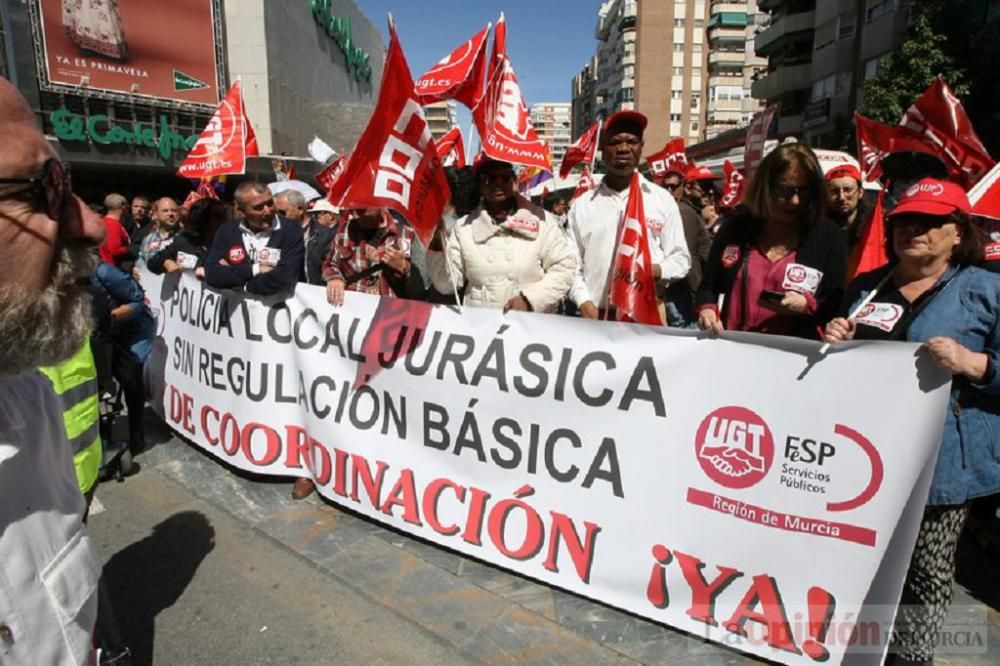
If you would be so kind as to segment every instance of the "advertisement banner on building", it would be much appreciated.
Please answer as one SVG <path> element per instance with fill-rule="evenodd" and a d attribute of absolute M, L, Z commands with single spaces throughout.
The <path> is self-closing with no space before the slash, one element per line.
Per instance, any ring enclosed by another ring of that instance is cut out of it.
<path fill-rule="evenodd" d="M 323 288 L 301 284 L 286 302 L 268 303 L 212 291 L 190 274 L 161 278 L 145 273 L 141 278 L 158 318 L 159 337 L 147 365 L 156 404 L 175 431 L 227 464 L 259 474 L 313 478 L 323 497 L 400 531 L 702 637 L 786 664 L 840 663 L 846 655 L 861 656 L 851 663 L 877 663 L 884 650 L 928 490 L 948 401 L 949 373 L 914 356 L 917 344 L 848 342 L 821 358 L 817 342 L 729 332 L 719 339 L 654 327 L 474 308 L 453 308 L 349 292 L 342 307 L 330 307 Z"/>
<path fill-rule="evenodd" d="M 147 98 L 211 105 L 220 101 L 215 28 L 216 0 L 172 0 L 168 3 L 143 0 L 35 0 L 35 14 L 42 48 L 39 69 L 44 75 L 42 85 L 79 87 Z"/>

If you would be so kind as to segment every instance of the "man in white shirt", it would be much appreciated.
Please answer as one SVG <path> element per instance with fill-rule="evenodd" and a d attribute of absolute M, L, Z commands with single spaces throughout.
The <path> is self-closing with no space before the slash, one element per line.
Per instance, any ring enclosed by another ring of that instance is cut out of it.
<path fill-rule="evenodd" d="M 96 617 L 100 559 L 83 529 L 84 498 L 78 487 L 61 406 L 49 382 L 34 368 L 60 363 L 82 348 L 89 330 L 91 304 L 86 286 L 97 262 L 94 251 L 105 238 L 104 222 L 71 192 L 68 171 L 38 128 L 31 109 L 10 82 L 0 77 L 0 264 L 17 268 L 0 273 L 0 430 L 0 664 L 92 664 L 91 635 Z"/>
<path fill-rule="evenodd" d="M 579 253 L 579 269 L 570 296 L 579 306 L 582 317 L 593 319 L 601 318 L 607 307 L 611 267 L 618 241 L 619 225 L 627 207 L 630 184 L 641 157 L 646 117 L 635 111 L 621 111 L 608 118 L 602 136 L 602 152 L 607 171 L 600 185 L 574 201 L 569 212 L 569 232 Z M 684 278 L 690 269 L 691 262 L 677 205 L 670 193 L 639 175 L 655 279 L 669 283 Z"/>

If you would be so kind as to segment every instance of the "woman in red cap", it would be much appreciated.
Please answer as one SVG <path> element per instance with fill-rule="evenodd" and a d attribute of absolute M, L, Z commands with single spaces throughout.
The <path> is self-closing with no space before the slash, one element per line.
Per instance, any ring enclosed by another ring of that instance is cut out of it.
<path fill-rule="evenodd" d="M 743 201 L 749 212 L 729 219 L 720 229 L 713 242 L 696 300 L 697 323 L 700 329 L 717 334 L 725 330 L 749 331 L 818 339 L 822 325 L 832 317 L 841 301 L 847 265 L 846 245 L 838 226 L 825 217 L 825 187 L 821 168 L 813 151 L 803 143 L 780 145 L 764 158 L 749 183 Z"/>
<path fill-rule="evenodd" d="M 903 592 L 893 639 L 896 663 L 931 663 L 936 636 L 943 623 L 951 600 L 957 542 L 972 499 L 1000 492 L 1000 448 L 996 436 L 1000 428 L 1000 277 L 972 266 L 982 260 L 982 238 L 969 219 L 970 205 L 964 191 L 954 183 L 925 178 L 909 188 L 889 215 L 893 244 L 898 262 L 859 276 L 848 286 L 844 310 L 852 309 L 852 316 L 834 318 L 826 328 L 825 341 L 832 343 L 854 339 L 917 341 L 934 362 L 953 374 L 950 400 L 930 494 Z"/>

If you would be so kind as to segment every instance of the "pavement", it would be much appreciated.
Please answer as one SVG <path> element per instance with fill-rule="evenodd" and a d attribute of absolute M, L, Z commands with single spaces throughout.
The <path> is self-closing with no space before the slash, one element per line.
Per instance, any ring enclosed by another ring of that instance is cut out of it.
<path fill-rule="evenodd" d="M 122 482 L 100 485 L 89 529 L 106 561 L 105 574 L 120 622 L 139 664 L 431 664 L 476 663 L 561 664 L 751 664 L 759 660 L 561 590 L 555 589 L 393 530 L 313 496 L 297 503 L 289 498 L 291 481 L 252 476 L 227 465 L 150 423 L 148 439 L 156 443 L 138 458 L 142 471 Z M 965 539 L 960 549 L 955 600 L 948 625 L 973 626 L 983 644 L 957 647 L 937 656 L 938 666 L 995 666 L 1000 660 L 1000 564 Z"/>

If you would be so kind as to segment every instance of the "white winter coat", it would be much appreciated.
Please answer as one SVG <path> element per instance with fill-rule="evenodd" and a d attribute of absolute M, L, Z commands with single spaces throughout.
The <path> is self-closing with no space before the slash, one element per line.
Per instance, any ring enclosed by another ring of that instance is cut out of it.
<path fill-rule="evenodd" d="M 556 218 L 522 197 L 517 196 L 518 208 L 503 224 L 496 224 L 482 206 L 460 219 L 451 234 L 445 252 L 427 251 L 427 268 L 434 286 L 442 294 L 450 294 L 465 287 L 464 303 L 472 306 L 500 309 L 513 297 L 522 294 L 535 312 L 553 312 L 572 286 L 577 266 L 572 251 Z M 445 259 L 445 253 L 450 264 L 453 286 Z"/>

